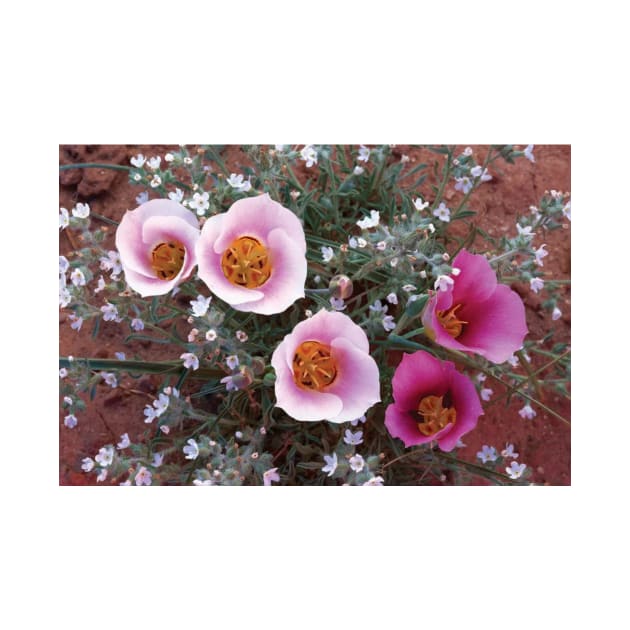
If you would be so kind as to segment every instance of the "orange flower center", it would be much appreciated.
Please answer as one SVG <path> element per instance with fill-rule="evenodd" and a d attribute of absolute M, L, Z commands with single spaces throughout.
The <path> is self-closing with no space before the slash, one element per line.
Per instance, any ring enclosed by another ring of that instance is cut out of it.
<path fill-rule="evenodd" d="M 294 380 L 299 387 L 311 390 L 320 391 L 333 383 L 338 375 L 336 361 L 332 358 L 330 346 L 324 344 L 316 341 L 304 341 L 296 350 L 293 360 L 293 374 Z"/>
<path fill-rule="evenodd" d="M 469 322 L 461 320 L 457 317 L 456 312 L 462 305 L 458 303 L 457 305 L 447 310 L 440 310 L 436 312 L 437 317 L 440 323 L 449 335 L 456 339 L 462 333 L 464 325 L 468 324 Z"/>
<path fill-rule="evenodd" d="M 262 286 L 269 278 L 271 274 L 271 265 L 268 252 L 265 246 L 254 237 L 244 236 L 234 240 L 222 255 L 221 264 L 224 275 L 232 284 L 250 289 Z"/>
<path fill-rule="evenodd" d="M 417 409 L 418 413 L 424 420 L 417 423 L 418 428 L 421 433 L 426 436 L 432 436 L 446 427 L 449 423 L 454 424 L 456 420 L 456 410 L 451 407 L 444 407 L 443 402 L 444 396 L 429 395 L 421 399 Z"/>
<path fill-rule="evenodd" d="M 158 244 L 151 252 L 151 265 L 158 278 L 165 280 L 172 280 L 179 273 L 183 266 L 185 255 L 185 250 L 183 245 L 177 241 L 171 241 Z"/>

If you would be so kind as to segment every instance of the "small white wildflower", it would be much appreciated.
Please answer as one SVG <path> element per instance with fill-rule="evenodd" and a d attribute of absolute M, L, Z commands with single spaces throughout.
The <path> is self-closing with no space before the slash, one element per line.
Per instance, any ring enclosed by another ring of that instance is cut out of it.
<path fill-rule="evenodd" d="M 95 456 L 95 460 L 100 466 L 105 467 L 109 466 L 112 463 L 114 455 L 114 448 L 111 446 L 107 446 L 99 449 L 99 453 Z"/>
<path fill-rule="evenodd" d="M 519 410 L 518 414 L 524 419 L 532 420 L 537 414 L 535 410 L 531 407 L 529 403 L 527 403 Z"/>
<path fill-rule="evenodd" d="M 231 356 L 226 357 L 226 364 L 230 370 L 235 370 L 239 365 L 239 361 L 238 356 L 234 355 L 229 355 Z"/>
<path fill-rule="evenodd" d="M 357 473 L 361 472 L 365 466 L 365 462 L 363 457 L 359 454 L 355 454 L 354 456 L 349 459 L 350 468 Z"/>
<path fill-rule="evenodd" d="M 369 148 L 365 147 L 364 145 L 360 145 L 360 148 L 359 148 L 357 160 L 359 161 L 368 162 L 370 155 L 371 152 Z"/>
<path fill-rule="evenodd" d="M 164 159 L 167 162 L 171 162 L 174 160 L 174 156 L 171 152 L 165 154 Z"/>
<path fill-rule="evenodd" d="M 229 375 L 219 380 L 221 383 L 225 384 L 226 389 L 228 392 L 237 391 L 238 389 L 237 385 L 234 383 L 234 379 L 233 375 Z"/>
<path fill-rule="evenodd" d="M 150 471 L 145 467 L 141 466 L 136 474 L 135 478 L 135 482 L 136 486 L 140 486 L 144 485 L 148 486 L 151 485 L 152 479 L 152 475 Z"/>
<path fill-rule="evenodd" d="M 154 453 L 152 462 L 150 463 L 155 467 L 159 467 L 162 465 L 164 458 L 164 454 L 162 453 Z"/>
<path fill-rule="evenodd" d="M 113 388 L 117 387 L 118 383 L 117 379 L 115 374 L 110 372 L 102 372 L 101 375 L 106 384 L 111 385 L 109 386 Z"/>
<path fill-rule="evenodd" d="M 63 400 L 66 405 L 71 406 L 73 403 L 73 399 L 69 396 L 64 396 Z"/>
<path fill-rule="evenodd" d="M 389 332 L 395 329 L 396 327 L 396 323 L 392 315 L 388 315 L 382 318 L 382 324 L 385 331 Z"/>
<path fill-rule="evenodd" d="M 384 480 L 382 476 L 374 476 L 362 484 L 362 486 L 381 486 L 384 484 Z"/>
<path fill-rule="evenodd" d="M 333 297 L 330 298 L 330 302 L 332 306 L 335 311 L 342 311 L 346 309 L 346 305 L 344 299 L 342 298 L 337 298 L 333 296 Z"/>
<path fill-rule="evenodd" d="M 244 177 L 242 174 L 238 174 L 232 173 L 229 178 L 226 179 L 226 182 L 233 188 L 241 192 L 248 192 L 251 188 L 251 183 L 248 178 L 248 180 L 244 181 Z"/>
<path fill-rule="evenodd" d="M 481 372 L 477 374 L 475 378 L 476 379 L 478 383 L 483 383 L 487 378 L 487 377 L 483 372 L 482 374 Z"/>
<path fill-rule="evenodd" d="M 217 336 L 217 332 L 213 329 L 211 329 L 207 331 L 205 336 L 207 341 L 212 341 L 216 340 Z"/>
<path fill-rule="evenodd" d="M 111 304 L 108 301 L 104 306 L 100 307 L 101 312 L 103 313 L 103 317 L 104 321 L 113 321 L 117 320 L 119 316 L 116 306 Z"/>
<path fill-rule="evenodd" d="M 535 234 L 532 230 L 532 226 L 521 226 L 518 222 L 516 225 L 519 236 L 521 236 L 525 238 L 532 238 Z"/>
<path fill-rule="evenodd" d="M 263 473 L 263 482 L 265 486 L 270 486 L 274 482 L 279 482 L 280 478 L 277 472 L 277 468 L 273 468 L 268 470 Z"/>
<path fill-rule="evenodd" d="M 551 317 L 554 321 L 558 320 L 562 316 L 562 312 L 557 306 L 553 309 Z"/>
<path fill-rule="evenodd" d="M 468 157 L 469 155 L 470 157 L 473 153 L 473 151 L 471 147 L 466 147 L 463 152 L 463 155 Z"/>
<path fill-rule="evenodd" d="M 450 222 L 450 210 L 443 201 L 433 212 L 433 215 L 440 219 L 441 221 L 446 222 Z"/>
<path fill-rule="evenodd" d="M 526 468 L 526 464 L 519 464 L 514 460 L 510 465 L 510 466 L 505 469 L 507 474 L 509 475 L 511 479 L 517 479 L 521 477 Z"/>
<path fill-rule="evenodd" d="M 149 158 L 147 162 L 148 167 L 152 169 L 153 170 L 157 170 L 160 166 L 161 162 L 161 158 L 160 156 L 156 156 L 156 157 Z"/>
<path fill-rule="evenodd" d="M 138 173 L 135 173 L 133 176 L 133 180 L 137 182 L 141 181 L 142 180 L 142 176 Z"/>
<path fill-rule="evenodd" d="M 497 451 L 494 446 L 483 445 L 481 451 L 477 452 L 476 456 L 484 463 L 489 461 L 494 462 L 498 457 Z"/>
<path fill-rule="evenodd" d="M 191 201 L 188 202 L 190 209 L 195 210 L 198 216 L 203 216 L 206 210 L 208 210 L 210 205 L 209 202 L 209 194 L 206 192 L 201 193 L 195 192 Z"/>
<path fill-rule="evenodd" d="M 369 309 L 371 312 L 378 313 L 386 313 L 388 309 L 388 305 L 383 305 L 380 299 L 378 299 L 371 305 L 369 305 Z"/>
<path fill-rule="evenodd" d="M 357 240 L 357 244 L 358 248 L 364 248 L 367 246 L 367 242 L 364 238 L 360 237 L 358 237 Z"/>
<path fill-rule="evenodd" d="M 102 275 L 98 278 L 97 284 L 97 288 L 94 289 L 94 293 L 98 293 L 106 288 L 106 284 L 104 279 Z"/>
<path fill-rule="evenodd" d="M 180 359 L 183 359 L 183 365 L 188 369 L 197 370 L 199 367 L 199 360 L 197 356 L 193 353 L 183 353 L 180 357 Z"/>
<path fill-rule="evenodd" d="M 530 144 L 525 148 L 523 152 L 525 157 L 530 161 L 535 164 L 535 159 L 533 153 L 533 151 L 534 145 Z"/>
<path fill-rule="evenodd" d="M 60 368 L 59 371 L 59 377 L 62 379 L 67 377 L 68 373 L 67 369 L 65 368 Z"/>
<path fill-rule="evenodd" d="M 519 457 L 519 453 L 515 453 L 514 450 L 514 445 L 509 443 L 506 443 L 506 448 L 501 451 L 501 453 L 502 457 L 506 458 L 510 457 L 511 458 L 516 459 Z"/>
<path fill-rule="evenodd" d="M 358 245 L 358 241 L 357 240 L 354 236 L 350 236 L 348 240 L 349 247 L 353 249 L 356 249 Z"/>
<path fill-rule="evenodd" d="M 460 439 L 459 438 L 455 446 L 457 448 L 465 448 L 467 445 Z"/>
<path fill-rule="evenodd" d="M 70 275 L 70 279 L 73 285 L 78 287 L 86 285 L 86 281 L 85 276 L 80 268 L 75 268 Z"/>
<path fill-rule="evenodd" d="M 102 468 L 96 478 L 96 481 L 100 483 L 101 482 L 105 481 L 108 475 L 108 469 L 106 468 Z"/>
<path fill-rule="evenodd" d="M 508 363 L 513 367 L 517 367 L 519 363 L 519 360 L 517 356 L 513 354 L 505 361 Z"/>
<path fill-rule="evenodd" d="M 537 293 L 544 288 L 544 282 L 541 278 L 535 277 L 530 280 L 530 289 L 535 293 Z"/>
<path fill-rule="evenodd" d="M 236 337 L 239 341 L 244 343 L 248 340 L 248 336 L 247 333 L 241 330 L 237 330 L 235 334 Z"/>
<path fill-rule="evenodd" d="M 62 230 L 69 226 L 69 214 L 67 209 L 62 207 L 59 212 L 59 228 Z"/>
<path fill-rule="evenodd" d="M 418 290 L 416 289 L 418 288 L 411 284 L 406 284 L 402 286 L 402 290 L 408 293 Z"/>
<path fill-rule="evenodd" d="M 545 249 L 546 245 L 542 244 L 534 253 L 535 257 L 535 264 L 539 266 L 543 266 L 543 264 L 542 259 L 548 255 L 548 253 Z"/>
<path fill-rule="evenodd" d="M 168 435 L 170 432 L 170 427 L 167 425 L 162 425 L 158 428 L 165 434 Z"/>
<path fill-rule="evenodd" d="M 71 324 L 71 328 L 78 331 L 81 329 L 83 322 L 83 318 L 79 317 L 78 317 L 74 314 L 70 314 L 69 318 L 72 323 Z"/>
<path fill-rule="evenodd" d="M 483 401 L 489 401 L 494 391 L 490 388 L 482 388 L 480 392 L 480 396 Z"/>
<path fill-rule="evenodd" d="M 359 423 L 363 423 L 362 424 L 366 423 L 367 419 L 365 415 L 362 416 L 351 421 L 351 425 L 354 426 L 358 426 Z"/>
<path fill-rule="evenodd" d="M 410 161 L 410 157 L 408 155 L 404 154 L 401 157 L 401 158 L 400 162 L 404 164 Z"/>
<path fill-rule="evenodd" d="M 77 218 L 84 219 L 88 217 L 90 213 L 90 208 L 89 204 L 77 203 L 72 210 L 72 215 Z"/>
<path fill-rule="evenodd" d="M 162 181 L 159 175 L 155 174 L 150 182 L 150 187 L 155 188 L 161 185 Z"/>
<path fill-rule="evenodd" d="M 448 288 L 454 285 L 454 280 L 449 276 L 443 275 L 439 275 L 436 280 L 433 287 L 437 290 L 444 291 L 448 290 Z"/>
<path fill-rule="evenodd" d="M 319 249 L 321 249 L 322 255 L 322 259 L 324 262 L 328 262 L 333 258 L 334 254 L 334 252 L 332 248 L 327 246 L 323 246 Z"/>
<path fill-rule="evenodd" d="M 356 176 L 358 176 L 364 173 L 365 171 L 365 169 L 363 167 L 356 165 L 353 170 L 353 174 Z"/>
<path fill-rule="evenodd" d="M 95 464 L 94 460 L 88 457 L 82 459 L 82 463 L 81 467 L 84 472 L 89 472 L 94 468 Z"/>
<path fill-rule="evenodd" d="M 316 151 L 312 145 L 306 145 L 300 152 L 301 159 L 306 162 L 306 167 L 309 168 L 317 163 L 318 157 Z"/>
<path fill-rule="evenodd" d="M 387 302 L 388 302 L 393 305 L 397 305 L 398 303 L 398 299 L 396 293 L 392 292 L 386 297 Z"/>
<path fill-rule="evenodd" d="M 187 446 L 183 446 L 183 451 L 186 456 L 186 459 L 193 460 L 197 458 L 199 454 L 199 450 L 197 442 L 193 438 L 187 439 Z"/>
<path fill-rule="evenodd" d="M 363 431 L 358 431 L 354 433 L 347 428 L 344 435 L 344 442 L 349 445 L 360 445 L 363 441 Z"/>
<path fill-rule="evenodd" d="M 130 446 L 130 441 L 128 433 L 125 433 L 121 435 L 121 441 L 117 444 L 117 448 L 121 450 L 126 448 Z"/>
<path fill-rule="evenodd" d="M 471 169 L 470 174 L 476 178 L 480 178 L 482 182 L 488 181 L 492 179 L 492 176 L 488 172 L 487 168 L 483 169 L 479 164 Z"/>
<path fill-rule="evenodd" d="M 428 201 L 426 203 L 421 197 L 417 197 L 413 202 L 415 207 L 417 211 L 422 211 L 428 207 L 430 205 Z"/>
<path fill-rule="evenodd" d="M 135 167 L 137 168 L 141 168 L 144 164 L 146 160 L 146 158 L 142 155 L 144 154 L 138 154 L 130 159 L 131 164 Z"/>
<path fill-rule="evenodd" d="M 379 225 L 380 219 L 380 212 L 375 210 L 370 210 L 370 217 L 365 217 L 355 223 L 362 229 L 367 229 L 375 227 Z"/>
<path fill-rule="evenodd" d="M 338 461 L 337 454 L 333 452 L 332 456 L 323 455 L 325 462 L 325 466 L 320 469 L 329 474 L 327 476 L 331 477 L 334 473 L 338 465 Z"/>
<path fill-rule="evenodd" d="M 137 332 L 142 331 L 144 328 L 144 324 L 143 320 L 138 318 L 133 318 L 130 324 L 130 325 L 133 330 Z"/>
<path fill-rule="evenodd" d="M 170 401 L 168 396 L 164 393 L 160 393 L 157 399 L 153 401 L 153 406 L 156 410 L 157 417 L 161 416 L 167 409 Z"/>
<path fill-rule="evenodd" d="M 313 314 L 312 310 L 308 309 L 306 309 L 305 311 L 305 315 L 308 319 L 309 318 L 313 316 Z"/>
<path fill-rule="evenodd" d="M 398 258 L 394 258 L 390 260 L 390 266 L 395 267 L 397 266 L 398 262 Z"/>
<path fill-rule="evenodd" d="M 59 258 L 59 274 L 65 274 L 67 271 L 69 267 L 69 263 L 65 256 L 60 255 Z"/>
<path fill-rule="evenodd" d="M 78 422 L 77 417 L 73 414 L 69 414 L 65 416 L 64 420 L 64 424 L 67 428 L 71 429 L 77 426 Z"/>
<path fill-rule="evenodd" d="M 196 299 L 189 302 L 192 308 L 192 314 L 196 317 L 201 317 L 207 314 L 212 297 L 205 298 L 204 296 L 198 295 Z"/>
<path fill-rule="evenodd" d="M 189 165 L 191 165 L 193 161 L 189 156 L 187 156 L 183 158 L 183 160 L 184 164 Z"/>
<path fill-rule="evenodd" d="M 431 233 L 434 233 L 435 231 L 435 225 L 434 227 L 433 223 L 429 223 L 428 228 Z"/>
<path fill-rule="evenodd" d="M 571 221 L 571 201 L 568 201 L 563 207 L 562 211 L 564 216 L 570 221 Z"/>
<path fill-rule="evenodd" d="M 168 198 L 173 201 L 180 203 L 183 201 L 184 194 L 182 190 L 178 188 L 173 192 L 169 192 L 168 194 Z"/>
<path fill-rule="evenodd" d="M 455 190 L 461 191 L 464 194 L 468 194 L 473 187 L 473 183 L 469 177 L 464 176 L 462 177 L 457 177 L 455 187 L 454 185 Z"/>
<path fill-rule="evenodd" d="M 384 241 L 379 241 L 375 246 L 378 251 L 384 251 L 386 248 L 386 242 Z"/>
<path fill-rule="evenodd" d="M 106 257 L 99 258 L 100 265 L 100 269 L 106 271 L 110 271 L 112 278 L 122 273 L 122 264 L 119 252 L 113 250 L 109 250 Z"/>

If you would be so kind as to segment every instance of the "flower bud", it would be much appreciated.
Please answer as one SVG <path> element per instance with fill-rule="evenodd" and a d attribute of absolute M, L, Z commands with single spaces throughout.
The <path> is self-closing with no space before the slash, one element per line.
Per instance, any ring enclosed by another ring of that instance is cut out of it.
<path fill-rule="evenodd" d="M 347 299 L 353 294 L 353 284 L 349 277 L 345 275 L 338 274 L 332 278 L 329 284 L 329 288 L 332 292 L 332 296 L 338 299 Z"/>
<path fill-rule="evenodd" d="M 265 362 L 263 358 L 255 356 L 256 357 L 252 357 L 251 368 L 254 375 L 259 376 L 263 374 L 265 369 Z"/>

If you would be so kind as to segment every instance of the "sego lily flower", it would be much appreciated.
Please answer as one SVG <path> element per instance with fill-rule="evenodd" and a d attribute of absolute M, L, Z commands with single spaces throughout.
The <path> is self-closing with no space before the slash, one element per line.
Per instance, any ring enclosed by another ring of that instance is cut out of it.
<path fill-rule="evenodd" d="M 327 420 L 337 423 L 350 421 L 363 415 L 369 407 L 380 401 L 379 370 L 374 360 L 369 354 L 369 343 L 365 332 L 347 316 L 341 313 L 322 310 L 310 318 L 297 324 L 291 333 L 287 335 L 274 351 L 271 362 L 276 374 L 275 389 L 277 404 L 296 420 L 307 421 Z"/>
<path fill-rule="evenodd" d="M 156 199 L 144 203 L 134 210 L 126 212 L 116 232 L 116 245 L 127 284 L 143 297 L 166 294 L 177 285 L 189 277 L 196 263 L 195 252 L 195 244 L 199 236 L 199 227 L 197 218 L 188 210 L 178 203 L 165 199 Z"/>
<path fill-rule="evenodd" d="M 199 266 L 198 275 L 216 295 L 238 310 L 268 315 L 284 311 L 296 300 L 304 296 L 304 286 L 307 270 L 305 237 L 302 225 L 295 214 L 270 198 L 268 194 L 237 200 L 227 212 L 210 217 L 204 225 L 196 249 Z"/>
<path fill-rule="evenodd" d="M 452 450 L 463 435 L 475 428 L 478 418 L 483 412 L 481 404 L 473 382 L 468 378 L 457 371 L 452 362 L 443 362 L 424 351 L 418 351 L 412 354 L 404 354 L 392 380 L 394 403 L 387 407 L 385 417 L 385 425 L 392 436 L 400 438 L 407 447 L 426 443 L 436 440 L 441 450 L 446 451 Z"/>
<path fill-rule="evenodd" d="M 506 285 L 498 284 L 495 273 L 484 256 L 471 254 L 465 250 L 461 250 L 451 264 L 460 271 L 447 286 L 430 297 L 422 316 L 422 322 L 429 337 L 442 346 L 459 351 L 476 353 L 495 363 L 502 363 L 523 346 L 523 340 L 527 332 L 524 306 L 519 296 Z"/>

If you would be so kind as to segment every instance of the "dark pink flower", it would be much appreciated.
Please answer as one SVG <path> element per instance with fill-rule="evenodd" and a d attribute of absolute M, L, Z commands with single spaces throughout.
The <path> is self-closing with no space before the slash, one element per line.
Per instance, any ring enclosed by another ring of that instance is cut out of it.
<path fill-rule="evenodd" d="M 237 310 L 269 315 L 284 311 L 299 298 L 304 297 L 304 285 L 307 271 L 306 242 L 303 227 L 296 215 L 265 194 L 236 201 L 227 212 L 210 217 L 204 225 L 197 246 L 198 274 L 210 290 Z"/>
<path fill-rule="evenodd" d="M 178 203 L 167 199 L 156 199 L 144 203 L 134 210 L 126 212 L 116 232 L 116 244 L 127 283 L 130 287 L 144 297 L 166 294 L 181 282 L 189 277 L 196 263 L 195 252 L 195 245 L 199 235 L 199 223 L 194 214 Z"/>
<path fill-rule="evenodd" d="M 527 331 L 524 306 L 520 297 L 506 285 L 498 284 L 495 272 L 483 256 L 470 254 L 467 250 L 461 250 L 452 262 L 453 268 L 459 269 L 459 275 L 449 277 L 454 281 L 445 284 L 428 301 L 422 316 L 422 320 L 427 335 L 444 347 L 465 352 L 476 353 L 495 363 L 502 363 L 523 346 L 523 341 Z"/>
<path fill-rule="evenodd" d="M 473 383 L 469 378 L 458 372 L 452 362 L 441 361 L 425 351 L 418 351 L 413 354 L 405 354 L 392 379 L 394 403 L 387 407 L 385 417 L 385 425 L 392 436 L 400 438 L 406 447 L 436 441 L 442 451 L 451 451 L 463 435 L 475 428 L 478 418 L 483 412 L 479 398 Z"/>
<path fill-rule="evenodd" d="M 275 389 L 277 404 L 296 420 L 310 421 L 323 420 L 339 423 L 353 420 L 362 416 L 368 408 L 380 401 L 379 369 L 369 353 L 369 343 L 365 332 L 347 316 L 341 313 L 321 310 L 314 316 L 297 324 L 291 333 L 285 337 L 273 353 L 271 362 L 276 374 Z"/>

